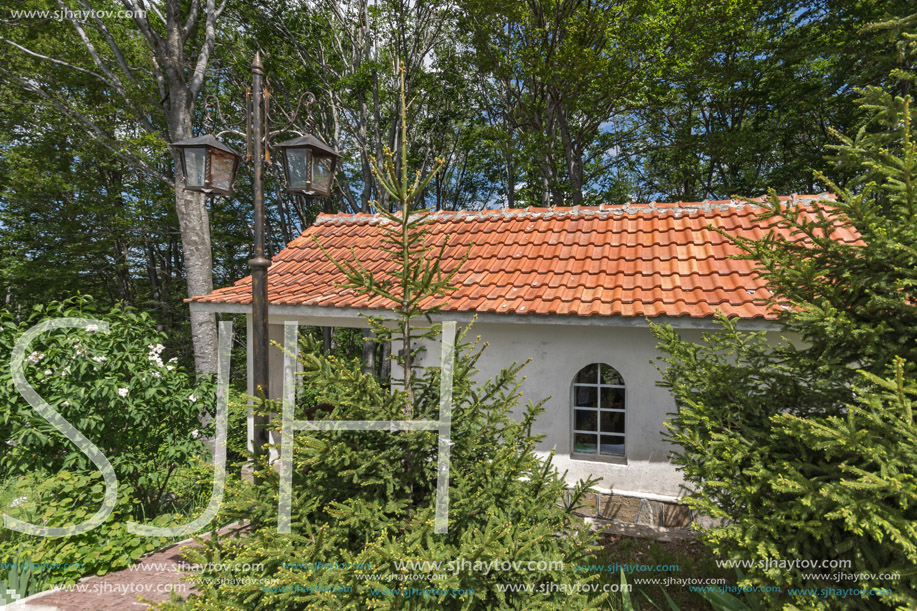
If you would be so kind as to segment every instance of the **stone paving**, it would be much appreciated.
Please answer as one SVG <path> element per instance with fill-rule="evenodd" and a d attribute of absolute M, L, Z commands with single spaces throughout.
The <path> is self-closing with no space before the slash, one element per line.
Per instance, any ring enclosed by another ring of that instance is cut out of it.
<path fill-rule="evenodd" d="M 199 545 L 192 540 L 187 540 L 143 558 L 132 567 L 106 575 L 84 578 L 72 590 L 40 593 L 18 602 L 0 607 L 0 611 L 126 611 L 147 609 L 151 605 L 140 601 L 140 597 L 156 603 L 168 601 L 173 590 L 182 599 L 194 592 L 192 585 L 182 581 L 181 577 L 189 573 L 179 571 L 179 566 L 189 564 L 180 554 L 185 549 Z M 234 531 L 239 534 L 245 526 L 234 525 L 221 530 L 221 534 Z"/>

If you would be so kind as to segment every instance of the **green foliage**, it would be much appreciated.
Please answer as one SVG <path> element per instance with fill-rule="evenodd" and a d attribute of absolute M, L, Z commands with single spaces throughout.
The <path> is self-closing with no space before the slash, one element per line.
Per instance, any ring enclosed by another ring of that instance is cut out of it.
<path fill-rule="evenodd" d="M 646 106 L 657 83 L 693 60 L 701 40 L 714 45 L 715 23 L 730 20 L 737 2 L 721 3 L 617 0 L 602 2 L 580 2 L 573 0 L 515 0 L 511 1 L 465 0 L 460 3 L 462 28 L 470 33 L 471 58 L 484 84 L 477 95 L 498 100 L 490 114 L 497 125 L 493 141 L 519 185 L 518 204 L 569 205 L 625 202 L 631 192 L 628 174 L 622 175 L 642 152 L 636 109 Z"/>
<path fill-rule="evenodd" d="M 130 484 L 120 482 L 116 506 L 110 518 L 96 529 L 74 536 L 59 538 L 31 537 L 6 529 L 0 532 L 0 562 L 37 565 L 42 585 L 73 583 L 86 574 L 103 574 L 130 566 L 140 557 L 165 545 L 170 540 L 129 534 L 125 523 L 132 521 L 137 494 Z M 62 471 L 50 477 L 32 475 L 22 476 L 8 482 L 2 492 L 3 512 L 21 520 L 52 526 L 64 526 L 83 521 L 93 514 L 104 496 L 104 485 L 100 472 L 87 474 Z M 163 513 L 150 522 L 157 526 L 172 526 L 187 522 L 187 518 L 179 514 Z"/>
<path fill-rule="evenodd" d="M 164 337 L 154 329 L 151 318 L 128 307 L 117 307 L 107 312 L 98 312 L 88 298 L 78 298 L 36 307 L 19 323 L 10 312 L 0 312 L 0 360 L 8 363 L 13 346 L 23 332 L 44 319 L 62 317 L 82 317 L 108 321 L 109 333 L 76 329 L 59 329 L 43 334 L 28 347 L 23 365 L 26 379 L 47 402 L 100 449 L 110 459 L 120 483 L 133 489 L 137 505 L 133 510 L 137 519 L 155 515 L 163 508 L 169 480 L 176 469 L 187 464 L 204 449 L 199 437 L 208 435 L 208 428 L 200 424 L 199 415 L 213 396 L 212 381 L 204 377 L 197 379 L 172 360 L 162 359 Z M 9 476 L 40 472 L 53 474 L 63 469 L 79 471 L 95 469 L 87 456 L 59 433 L 26 402 L 13 387 L 9 368 L 0 372 L 0 417 L 5 433 L 0 449 L 0 468 Z"/>
<path fill-rule="evenodd" d="M 748 338 L 726 322 L 722 333 L 706 335 L 702 347 L 684 343 L 671 330 L 657 329 L 670 367 L 663 374 L 681 408 L 671 425 L 671 439 L 682 447 L 675 459 L 697 491 L 687 500 L 692 508 L 724 522 L 704 534 L 706 544 L 720 557 L 760 561 L 790 559 L 850 562 L 847 569 L 752 568 L 745 583 L 779 585 L 785 588 L 891 588 L 893 595 L 845 602 L 832 599 L 802 599 L 793 602 L 804 608 L 838 608 L 843 604 L 876 609 L 893 602 L 913 607 L 917 576 L 912 569 L 917 558 L 917 469 L 913 460 L 917 427 L 911 407 L 915 390 L 902 361 L 897 362 L 890 380 L 862 372 L 863 384 L 854 388 L 856 402 L 830 414 L 824 400 L 833 393 L 819 394 L 818 380 L 793 380 L 793 370 L 769 355 L 763 333 Z M 900 582 L 877 578 L 836 582 L 826 576 L 835 573 L 880 575 L 900 572 Z M 803 577 L 807 573 L 825 573 L 824 579 Z M 784 597 L 768 594 L 771 606 Z"/>
<path fill-rule="evenodd" d="M 781 314 L 789 339 L 778 341 L 764 333 L 741 333 L 736 322 L 720 318 L 721 332 L 705 334 L 700 345 L 683 341 L 669 326 L 653 326 L 666 357 L 662 383 L 673 393 L 680 410 L 669 423 L 671 440 L 679 446 L 674 458 L 695 490 L 686 501 L 695 509 L 722 521 L 704 534 L 704 540 L 719 557 L 752 561 L 744 584 L 783 586 L 783 592 L 763 594 L 770 607 L 794 604 L 796 608 L 915 608 L 917 554 L 917 470 L 914 463 L 917 424 L 912 409 L 917 343 L 917 190 L 917 156 L 910 99 L 872 88 L 863 93 L 863 103 L 871 118 L 853 138 L 843 138 L 835 148 L 839 164 L 857 174 L 847 190 L 822 177 L 838 194 L 838 202 L 816 202 L 807 211 L 770 199 L 761 218 L 776 228 L 758 240 L 736 239 L 746 258 L 756 261 L 772 295 L 768 303 Z M 889 588 L 891 595 L 845 598 L 789 592 L 816 588 Z M 829 562 L 813 569 L 768 565 L 768 560 Z M 834 240 L 837 227 L 853 228 L 862 238 L 854 244 Z"/>
<path fill-rule="evenodd" d="M 108 334 L 97 328 L 52 330 L 36 338 L 27 349 L 23 373 L 41 397 L 98 447 L 110 459 L 119 482 L 115 510 L 103 524 L 87 533 L 61 538 L 32 537 L 7 529 L 0 530 L 0 562 L 54 565 L 39 572 L 37 584 L 73 583 L 85 574 L 102 574 L 132 565 L 141 556 L 165 545 L 169 540 L 131 535 L 126 524 L 132 521 L 170 527 L 192 520 L 209 498 L 212 471 L 199 460 L 205 449 L 200 438 L 213 433 L 199 422 L 200 413 L 212 400 L 212 382 L 205 378 L 196 379 L 172 359 L 163 358 L 163 335 L 155 330 L 150 316 L 122 306 L 99 312 L 87 296 L 36 307 L 20 322 L 9 312 L 0 312 L 0 358 L 8 363 L 14 344 L 27 329 L 49 318 L 74 317 L 95 319 L 109 323 Z M 105 493 L 101 475 L 85 454 L 63 437 L 17 393 L 9 369 L 0 373 L 0 418 L 6 431 L 0 449 L 0 467 L 7 479 L 0 490 L 0 505 L 5 513 L 30 523 L 61 527 L 84 521 L 96 511 Z"/>
<path fill-rule="evenodd" d="M 312 609 L 421 608 L 468 609 L 592 608 L 583 594 L 568 596 L 560 592 L 538 597 L 542 604 L 532 607 L 532 594 L 499 592 L 499 584 L 556 582 L 569 585 L 598 578 L 593 575 L 584 580 L 567 570 L 483 572 L 464 569 L 456 574 L 440 570 L 413 581 L 389 581 L 389 576 L 403 573 L 394 564 L 401 561 L 499 560 L 518 561 L 560 560 L 572 564 L 592 551 L 589 531 L 569 512 L 556 504 L 566 486 L 558 471 L 534 454 L 536 439 L 529 431 L 541 409 L 530 404 L 519 422 L 509 412 L 519 399 L 518 365 L 482 384 L 475 380 L 474 363 L 481 352 L 464 344 L 459 351 L 455 374 L 450 493 L 449 532 L 445 535 L 433 534 L 437 446 L 435 432 L 299 432 L 295 439 L 292 523 L 292 536 L 276 535 L 277 476 L 272 469 L 265 472 L 266 480 L 257 491 L 244 483 L 231 490 L 223 510 L 227 519 L 251 518 L 259 528 L 244 540 L 218 539 L 188 557 L 200 562 L 264 564 L 264 571 L 246 575 L 254 580 L 243 585 L 202 586 L 202 596 L 192 600 L 187 609 Z M 302 358 L 304 384 L 319 389 L 316 400 L 333 408 L 316 416 L 328 420 L 402 420 L 408 394 L 383 389 L 372 375 L 360 374 L 358 365 L 311 352 Z M 439 404 L 439 370 L 431 369 L 414 379 L 414 419 L 436 418 Z M 463 598 L 444 596 L 431 599 L 380 595 L 377 590 L 408 587 L 474 589 L 474 594 Z M 307 570 L 304 566 L 316 562 L 364 565 L 362 570 Z M 209 572 L 204 577 L 229 578 L 230 572 Z M 348 587 L 348 592 L 318 592 L 325 588 Z"/>
<path fill-rule="evenodd" d="M 41 591 L 45 589 L 46 576 L 41 568 L 32 566 L 29 562 L 24 560 L 21 553 L 16 556 L 15 562 L 9 563 L 9 567 L 5 575 L 0 572 L 0 605 L 6 605 Z"/>
<path fill-rule="evenodd" d="M 698 592 L 699 596 L 709 603 L 714 611 L 764 611 L 764 607 L 756 594 L 749 592 L 743 594 L 746 603 L 740 598 L 726 592 L 712 591 Z M 641 607 L 634 599 L 627 588 L 627 580 L 623 570 L 620 570 L 620 582 L 622 586 L 622 611 L 640 611 Z M 660 610 L 664 608 L 670 611 L 679 611 L 682 609 L 661 586 L 658 591 L 662 594 L 666 604 L 665 607 L 660 606 L 645 592 L 641 592 L 651 607 Z M 741 572 L 737 571 L 741 581 L 743 577 Z"/>
<path fill-rule="evenodd" d="M 644 147 L 646 154 L 637 159 L 636 200 L 657 198 L 661 201 L 719 199 L 739 195 L 755 196 L 770 187 L 781 193 L 819 193 L 827 186 L 812 170 L 826 171 L 832 167 L 824 155 L 834 130 L 852 132 L 865 114 L 857 103 L 857 88 L 888 83 L 891 69 L 909 64 L 907 59 L 898 57 L 898 41 L 889 32 L 868 25 L 904 15 L 913 8 L 897 0 L 810 2 L 765 0 L 736 3 L 727 18 L 706 21 L 707 38 L 700 41 L 692 59 L 659 78 L 646 105 L 636 111 L 642 128 L 635 146 Z M 836 183 L 844 185 L 853 174 L 844 169 L 831 169 Z"/>
<path fill-rule="evenodd" d="M 893 592 L 883 600 L 909 608 L 917 606 L 917 466 L 917 420 L 913 409 L 917 391 L 914 367 L 898 357 L 886 379 L 863 371 L 862 385 L 855 388 L 856 400 L 844 413 L 824 418 L 807 419 L 791 414 L 780 414 L 773 422 L 787 438 L 788 444 L 796 444 L 802 455 L 783 466 L 773 486 L 775 491 L 795 501 L 798 509 L 789 525 L 805 529 L 822 541 L 836 545 L 839 551 L 854 556 L 856 568 L 867 568 L 873 573 L 899 573 L 902 580 L 862 579 L 856 584 L 862 588 L 889 588 Z M 848 536 L 844 539 L 837 538 L 836 530 L 842 529 Z"/>

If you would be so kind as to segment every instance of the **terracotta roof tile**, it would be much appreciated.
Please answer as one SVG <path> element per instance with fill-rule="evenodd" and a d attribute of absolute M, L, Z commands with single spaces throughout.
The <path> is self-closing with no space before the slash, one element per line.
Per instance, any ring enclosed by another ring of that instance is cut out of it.
<path fill-rule="evenodd" d="M 657 203 L 617 206 L 434 213 L 425 220 L 431 244 L 439 245 L 449 236 L 442 267 L 450 271 L 468 250 L 468 260 L 455 277 L 456 290 L 446 299 L 430 299 L 427 305 L 444 303 L 444 310 L 526 314 L 594 316 L 668 316 L 711 317 L 716 311 L 744 318 L 776 318 L 761 302 L 768 294 L 751 261 L 732 259 L 738 251 L 729 240 L 708 226 L 748 238 L 761 238 L 771 222 L 759 220 L 760 207 L 730 200 L 689 203 Z M 387 299 L 363 296 L 341 286 L 344 277 L 315 244 L 315 239 L 340 260 L 353 260 L 352 250 L 367 269 L 381 274 L 392 268 L 387 254 L 381 248 L 384 218 L 369 214 L 350 214 L 320 215 L 314 224 L 275 256 L 268 273 L 269 300 L 275 304 L 378 309 L 392 306 Z M 191 299 L 196 302 L 250 304 L 251 278 L 247 276 L 231 286 Z M 860 239 L 852 227 L 838 227 L 832 237 L 850 244 Z M 780 201 L 801 206 L 819 196 L 782 196 Z"/>

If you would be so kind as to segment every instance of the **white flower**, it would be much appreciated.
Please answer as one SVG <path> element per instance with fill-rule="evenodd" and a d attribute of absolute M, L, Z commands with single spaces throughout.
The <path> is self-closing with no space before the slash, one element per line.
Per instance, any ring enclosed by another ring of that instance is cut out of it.
<path fill-rule="evenodd" d="M 151 344 L 147 346 L 150 351 L 148 355 L 148 359 L 151 363 L 155 363 L 159 367 L 163 367 L 164 364 L 160 356 L 165 347 L 161 344 L 157 344 L 155 345 Z"/>
<path fill-rule="evenodd" d="M 44 373 L 45 376 L 51 376 L 53 373 L 54 372 L 50 369 L 46 369 Z"/>
<path fill-rule="evenodd" d="M 196 402 L 198 399 L 196 395 L 195 394 L 191 394 L 188 398 L 191 402 Z"/>
<path fill-rule="evenodd" d="M 173 365 L 167 365 L 166 368 L 170 371 L 175 369 L 175 366 Z"/>
<path fill-rule="evenodd" d="M 101 363 L 107 360 L 108 359 L 104 356 L 96 356 L 91 359 L 97 363 Z"/>
<path fill-rule="evenodd" d="M 199 430 L 196 429 L 191 432 L 191 434 L 193 439 L 197 439 L 200 435 L 200 434 Z"/>
<path fill-rule="evenodd" d="M 100 327 L 96 324 L 91 324 L 87 326 L 85 330 L 90 333 L 93 333 L 98 332 L 99 328 Z"/>
<path fill-rule="evenodd" d="M 156 378 L 160 378 L 161 376 L 159 372 L 155 371 L 151 373 L 151 375 Z"/>
<path fill-rule="evenodd" d="M 28 499 L 28 497 L 24 496 L 20 496 L 22 497 L 18 497 L 11 502 L 9 506 L 10 508 L 14 508 L 19 506 L 25 503 Z"/>
<path fill-rule="evenodd" d="M 119 388 L 118 391 L 119 396 L 123 398 L 127 396 L 128 394 L 128 388 L 124 387 L 126 388 Z"/>
<path fill-rule="evenodd" d="M 70 405 L 68 400 L 61 403 L 62 408 L 63 407 L 68 407 Z"/>
<path fill-rule="evenodd" d="M 172 363 L 177 363 L 177 357 L 173 357 L 167 362 Z"/>
<path fill-rule="evenodd" d="M 30 363 L 35 364 L 44 358 L 45 354 L 35 351 L 26 358 Z"/>

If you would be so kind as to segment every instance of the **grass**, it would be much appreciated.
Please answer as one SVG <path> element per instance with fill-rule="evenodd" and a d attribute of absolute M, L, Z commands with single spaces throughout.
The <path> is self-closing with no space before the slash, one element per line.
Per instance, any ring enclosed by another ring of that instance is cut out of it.
<path fill-rule="evenodd" d="M 701 542 L 695 540 L 689 541 L 663 542 L 654 540 L 614 535 L 602 535 L 600 539 L 601 549 L 590 562 L 603 566 L 642 565 L 653 568 L 669 564 L 672 570 L 652 570 L 625 572 L 628 583 L 632 585 L 631 599 L 644 610 L 653 608 L 666 609 L 670 608 L 663 593 L 663 589 L 682 611 L 710 610 L 710 605 L 705 600 L 682 585 L 641 584 L 635 583 L 635 579 L 662 579 L 669 577 L 684 579 L 725 579 L 725 583 L 732 583 L 736 580 L 734 571 L 717 567 L 715 560 Z M 601 572 L 600 583 L 620 584 L 620 570 Z M 620 598 L 613 596 L 609 609 L 622 609 Z"/>

